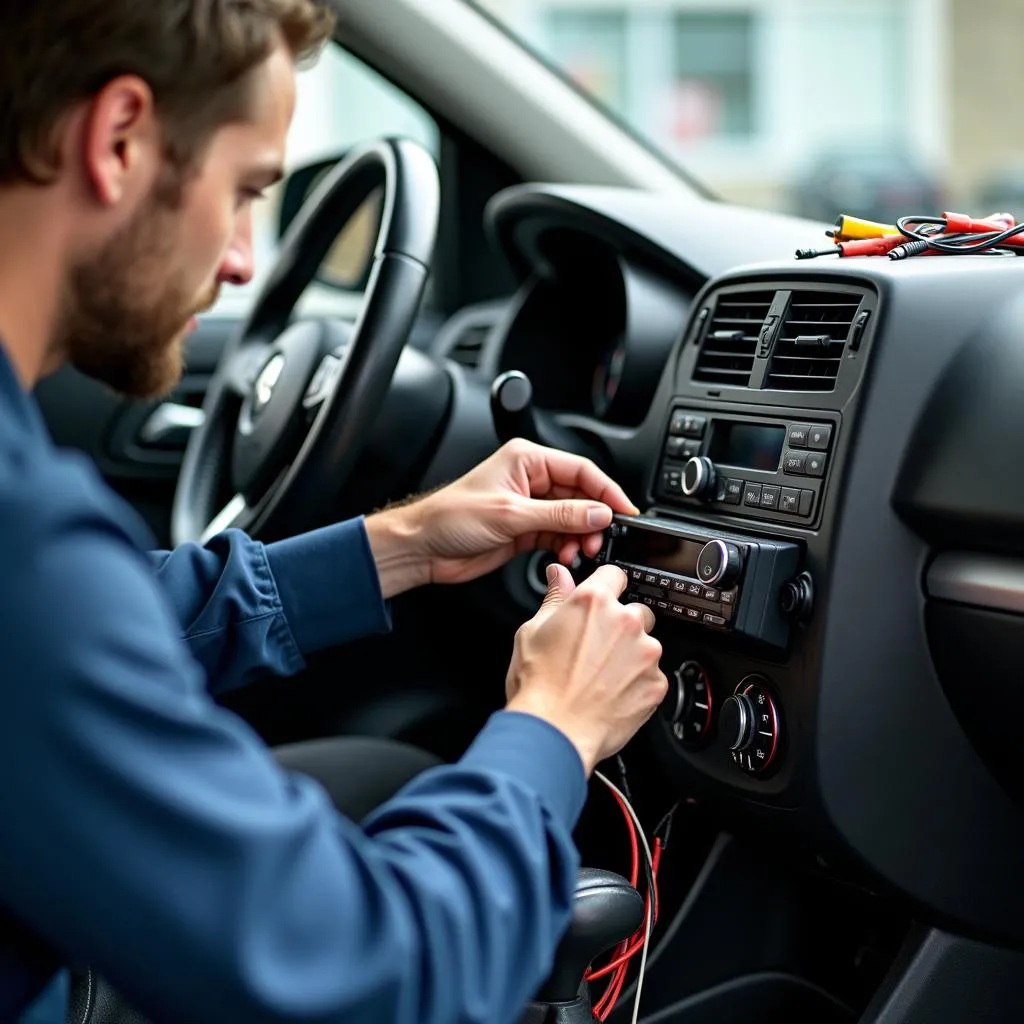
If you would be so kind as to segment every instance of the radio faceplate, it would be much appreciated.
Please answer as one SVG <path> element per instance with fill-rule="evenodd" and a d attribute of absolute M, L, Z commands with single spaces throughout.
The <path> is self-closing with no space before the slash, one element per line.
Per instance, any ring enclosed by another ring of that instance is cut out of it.
<path fill-rule="evenodd" d="M 628 583 L 624 600 L 648 604 L 660 620 L 736 633 L 783 649 L 788 645 L 790 626 L 782 610 L 781 591 L 799 573 L 802 551 L 798 544 L 709 530 L 696 525 L 663 518 L 615 516 L 596 560 L 620 566 L 626 572 Z"/>
<path fill-rule="evenodd" d="M 671 411 L 655 486 L 656 497 L 674 505 L 693 508 L 705 506 L 730 515 L 797 526 L 812 526 L 817 520 L 840 426 L 837 418 L 816 412 L 813 419 L 798 419 L 787 414 L 764 416 L 720 412 L 679 405 Z"/>

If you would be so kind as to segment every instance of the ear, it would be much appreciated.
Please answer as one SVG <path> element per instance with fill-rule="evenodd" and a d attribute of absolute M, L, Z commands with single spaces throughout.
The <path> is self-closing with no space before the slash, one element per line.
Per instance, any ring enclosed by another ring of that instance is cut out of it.
<path fill-rule="evenodd" d="M 154 164 L 159 158 L 159 135 L 151 89 L 140 77 L 125 75 L 112 80 L 93 99 L 86 117 L 83 143 L 86 178 L 99 202 L 107 206 L 117 205 L 126 195 L 140 191 L 151 176 Z"/>

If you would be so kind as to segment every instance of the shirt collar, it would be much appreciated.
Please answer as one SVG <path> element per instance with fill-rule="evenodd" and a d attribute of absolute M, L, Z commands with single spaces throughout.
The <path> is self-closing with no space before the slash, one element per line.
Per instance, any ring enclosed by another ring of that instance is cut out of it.
<path fill-rule="evenodd" d="M 7 416 L 12 416 L 23 425 L 34 431 L 46 431 L 38 408 L 30 395 L 25 392 L 15 371 L 1 339 L 0 340 L 0 408 Z"/>

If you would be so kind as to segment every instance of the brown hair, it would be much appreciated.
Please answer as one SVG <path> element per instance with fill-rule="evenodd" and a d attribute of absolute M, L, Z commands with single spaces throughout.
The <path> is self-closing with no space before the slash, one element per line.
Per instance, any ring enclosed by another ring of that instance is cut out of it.
<path fill-rule="evenodd" d="M 332 31 L 333 17 L 320 0 L 0 0 L 0 184 L 26 180 L 42 184 L 53 178 L 60 164 L 54 133 L 64 113 L 122 74 L 141 76 L 151 87 L 164 132 L 167 157 L 180 170 L 192 164 L 217 129 L 245 115 L 248 94 L 244 77 L 269 56 L 280 37 L 298 62 L 315 55 Z"/>

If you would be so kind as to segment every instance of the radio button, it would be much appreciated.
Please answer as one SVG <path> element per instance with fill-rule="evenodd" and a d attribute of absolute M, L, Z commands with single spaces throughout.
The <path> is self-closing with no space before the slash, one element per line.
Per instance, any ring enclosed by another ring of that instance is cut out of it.
<path fill-rule="evenodd" d="M 795 515 L 799 514 L 800 498 L 801 494 L 800 490 L 791 488 L 782 488 L 779 503 L 779 511 L 786 514 Z"/>
<path fill-rule="evenodd" d="M 825 451 L 829 449 L 832 433 L 832 429 L 831 425 L 818 424 L 811 427 L 808 436 L 808 448 L 816 450 Z"/>
<path fill-rule="evenodd" d="M 639 581 L 643 578 L 643 573 L 638 569 L 630 569 L 630 578 L 634 581 Z"/>
<path fill-rule="evenodd" d="M 692 607 L 686 607 L 686 615 L 688 619 L 693 620 L 699 620 L 701 616 L 700 610 Z"/>
<path fill-rule="evenodd" d="M 803 517 L 810 516 L 813 508 L 814 500 L 814 492 L 810 490 L 804 489 L 800 493 L 800 500 L 799 515 Z"/>
<path fill-rule="evenodd" d="M 728 606 L 733 605 L 735 601 L 736 593 L 735 589 L 728 591 L 721 591 L 720 598 L 722 604 Z"/>
<path fill-rule="evenodd" d="M 783 468 L 785 473 L 793 475 L 804 475 L 806 472 L 806 464 L 808 453 L 805 451 L 796 451 L 788 450 L 784 453 L 783 460 Z"/>
<path fill-rule="evenodd" d="M 663 589 L 667 589 L 671 587 L 672 582 L 670 578 L 666 577 L 659 577 L 658 582 L 658 586 Z"/>
<path fill-rule="evenodd" d="M 700 584 L 694 583 L 689 583 L 686 587 L 686 594 L 690 597 L 701 598 L 703 593 L 703 588 Z"/>
<path fill-rule="evenodd" d="M 740 504 L 743 494 L 744 484 L 742 480 L 731 478 L 725 479 L 725 496 L 723 500 L 728 504 Z"/>
<path fill-rule="evenodd" d="M 667 610 L 669 606 L 667 602 L 662 600 L 657 602 L 658 609 L 663 610 Z"/>
<path fill-rule="evenodd" d="M 801 423 L 797 423 L 789 425 L 788 438 L 788 442 L 790 446 L 798 448 L 804 448 L 808 447 L 808 438 L 811 428 L 811 424 Z"/>
<path fill-rule="evenodd" d="M 719 602 L 719 591 L 712 588 L 704 588 L 702 595 L 702 600 L 715 603 Z"/>
<path fill-rule="evenodd" d="M 704 545 L 697 560 L 697 576 L 708 588 L 720 584 L 724 587 L 731 586 L 738 578 L 742 569 L 742 555 L 736 545 L 722 540 L 713 540 Z"/>
<path fill-rule="evenodd" d="M 658 583 L 658 578 L 657 574 L 651 573 L 645 573 L 644 578 L 644 582 L 648 584 L 657 585 Z"/>
<path fill-rule="evenodd" d="M 692 438 L 702 438 L 705 431 L 706 425 L 706 417 L 697 415 L 686 415 L 684 419 L 682 430 L 683 435 Z"/>
<path fill-rule="evenodd" d="M 684 579 L 674 579 L 672 583 L 672 590 L 678 592 L 685 592 L 688 587 Z"/>
<path fill-rule="evenodd" d="M 774 509 L 778 507 L 780 492 L 780 487 L 775 485 L 763 485 L 760 506 L 764 508 Z"/>
<path fill-rule="evenodd" d="M 809 452 L 807 457 L 806 466 L 806 474 L 813 477 L 823 477 L 825 472 L 827 458 L 825 454 L 820 454 L 816 452 Z"/>
<path fill-rule="evenodd" d="M 703 616 L 702 622 L 706 625 L 719 627 L 726 625 L 726 619 L 722 616 L 706 613 Z"/>
<path fill-rule="evenodd" d="M 759 506 L 761 502 L 762 484 L 747 482 L 744 487 L 744 493 L 743 500 L 745 505 L 750 506 Z"/>

